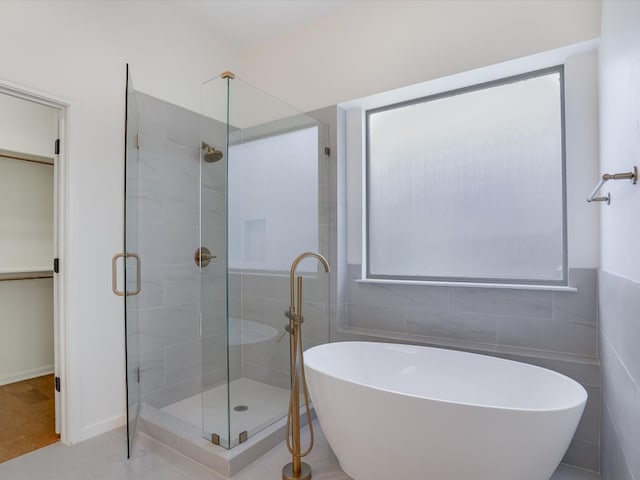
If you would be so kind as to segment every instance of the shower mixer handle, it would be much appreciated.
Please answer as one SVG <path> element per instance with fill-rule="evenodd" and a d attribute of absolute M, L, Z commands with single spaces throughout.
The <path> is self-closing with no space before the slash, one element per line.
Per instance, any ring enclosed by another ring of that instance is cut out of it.
<path fill-rule="evenodd" d="M 287 333 L 291 334 L 291 329 L 289 325 L 290 324 L 286 324 L 284 330 L 284 331 L 279 337 L 277 340 L 277 343 L 279 343 L 284 337 Z"/>
<path fill-rule="evenodd" d="M 284 316 L 288 319 L 298 323 L 303 323 L 304 321 L 304 317 L 294 312 L 293 316 L 289 309 L 284 312 Z M 289 325 L 285 326 L 288 330 L 289 326 Z"/>
<path fill-rule="evenodd" d="M 204 267 L 208 266 L 211 261 L 212 260 L 217 258 L 217 256 L 211 254 L 210 250 L 206 247 L 201 247 L 194 253 L 194 262 L 200 267 Z"/>

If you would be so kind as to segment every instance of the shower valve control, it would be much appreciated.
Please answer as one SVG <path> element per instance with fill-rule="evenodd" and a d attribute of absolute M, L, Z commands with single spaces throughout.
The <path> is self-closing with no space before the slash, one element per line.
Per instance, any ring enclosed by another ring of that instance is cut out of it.
<path fill-rule="evenodd" d="M 297 314 L 294 314 L 292 319 L 291 311 L 287 310 L 284 312 L 284 316 L 290 320 L 293 320 L 294 322 L 303 323 L 304 321 L 304 317 Z M 287 325 L 287 329 L 289 326 L 290 325 Z"/>
<path fill-rule="evenodd" d="M 200 267 L 205 267 L 209 265 L 212 260 L 217 258 L 217 256 L 211 254 L 210 250 L 205 247 L 201 247 L 195 252 L 194 256 L 194 260 L 196 264 Z"/>

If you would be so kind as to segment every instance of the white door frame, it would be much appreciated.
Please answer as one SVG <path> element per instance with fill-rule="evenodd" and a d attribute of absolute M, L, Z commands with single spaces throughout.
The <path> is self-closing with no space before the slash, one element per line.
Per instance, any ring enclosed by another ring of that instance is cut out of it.
<path fill-rule="evenodd" d="M 66 444 L 70 443 L 69 439 L 71 419 L 68 404 L 70 387 L 68 360 L 69 347 L 68 316 L 68 251 L 68 187 L 69 119 L 71 103 L 64 99 L 1 79 L 0 80 L 0 93 L 6 94 L 51 107 L 58 111 L 58 137 L 60 141 L 60 153 L 54 156 L 54 258 L 59 258 L 60 270 L 53 278 L 54 297 L 54 375 L 61 379 L 60 393 L 56 392 L 56 432 L 60 433 L 61 441 Z"/>

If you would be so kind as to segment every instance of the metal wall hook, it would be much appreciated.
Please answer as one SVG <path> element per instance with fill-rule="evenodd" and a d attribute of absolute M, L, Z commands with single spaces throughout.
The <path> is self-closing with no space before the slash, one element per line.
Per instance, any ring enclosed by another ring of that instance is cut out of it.
<path fill-rule="evenodd" d="M 632 184 L 637 184 L 638 176 L 638 171 L 636 165 L 631 172 L 612 174 L 603 174 L 599 182 L 594 189 L 591 194 L 587 199 L 587 202 L 601 202 L 605 201 L 609 206 L 610 202 L 610 192 L 606 196 L 596 197 L 595 196 L 602 186 L 609 180 L 615 180 L 628 179 L 632 180 Z"/>

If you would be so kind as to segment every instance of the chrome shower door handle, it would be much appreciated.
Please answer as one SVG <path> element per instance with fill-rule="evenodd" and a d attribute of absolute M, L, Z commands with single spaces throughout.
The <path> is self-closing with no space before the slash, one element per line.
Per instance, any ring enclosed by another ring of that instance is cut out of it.
<path fill-rule="evenodd" d="M 118 253 L 112 257 L 112 290 L 115 295 L 120 296 L 134 296 L 139 294 L 141 290 L 141 260 L 139 255 L 134 253 Z M 126 259 L 129 258 L 134 258 L 136 261 L 136 288 L 131 291 L 120 291 L 117 287 L 117 260 L 120 258 Z"/>

